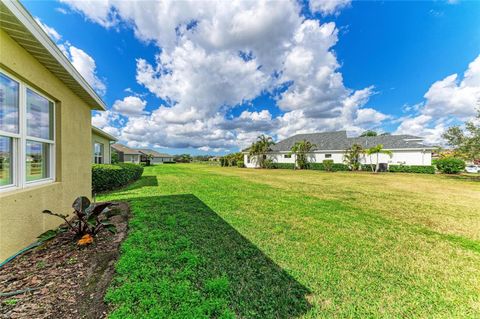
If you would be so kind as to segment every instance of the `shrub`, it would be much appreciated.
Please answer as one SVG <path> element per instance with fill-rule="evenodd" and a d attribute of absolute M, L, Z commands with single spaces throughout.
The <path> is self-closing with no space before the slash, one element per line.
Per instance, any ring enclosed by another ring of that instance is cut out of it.
<path fill-rule="evenodd" d="M 237 161 L 237 167 L 242 168 L 244 167 L 244 161 Z"/>
<path fill-rule="evenodd" d="M 362 171 L 366 171 L 373 172 L 375 170 L 375 166 L 374 164 L 372 169 L 372 165 L 368 164 L 363 164 L 361 165 L 361 169 Z"/>
<path fill-rule="evenodd" d="M 427 166 L 413 165 L 389 165 L 389 171 L 392 172 L 414 173 L 429 174 L 434 174 L 435 172 L 435 167 L 431 165 Z"/>
<path fill-rule="evenodd" d="M 99 192 L 115 189 L 121 187 L 130 183 L 140 178 L 143 173 L 143 168 L 142 166 L 130 163 L 121 163 L 116 165 L 104 164 L 92 164 L 92 189 L 94 193 Z"/>
<path fill-rule="evenodd" d="M 220 160 L 220 166 L 224 167 L 227 162 L 228 165 L 228 161 L 223 157 L 221 157 Z"/>
<path fill-rule="evenodd" d="M 323 160 L 323 166 L 325 171 L 329 171 L 329 172 L 333 170 L 333 166 L 334 162 L 333 160 Z"/>
<path fill-rule="evenodd" d="M 278 169 L 294 169 L 295 164 L 291 163 L 273 163 L 273 167 L 271 168 Z"/>
<path fill-rule="evenodd" d="M 349 171 L 350 169 L 348 165 L 340 163 L 334 163 L 333 160 L 324 160 L 322 163 L 311 163 L 309 164 L 309 168 L 315 170 L 320 170 L 336 172 L 337 171 Z M 327 162 L 328 168 L 325 164 L 326 161 L 329 161 Z"/>
<path fill-rule="evenodd" d="M 101 230 L 105 229 L 115 234 L 116 230 L 115 225 L 110 222 L 110 217 L 114 216 L 118 211 L 111 210 L 113 203 L 108 202 L 96 204 L 97 203 L 91 203 L 87 197 L 81 196 L 75 200 L 72 206 L 74 210 L 74 217 L 70 221 L 67 219 L 68 215 L 66 215 L 55 213 L 49 210 L 44 210 L 43 213 L 61 218 L 65 221 L 65 226 L 61 226 L 54 230 L 49 230 L 42 234 L 38 237 L 40 241 L 46 241 L 53 238 L 60 233 L 66 232 L 68 230 L 75 234 L 74 238 L 77 239 L 81 238 L 78 242 L 79 245 L 89 244 L 93 242 L 93 237 L 97 235 Z"/>
<path fill-rule="evenodd" d="M 443 173 L 448 174 L 455 174 L 459 173 L 465 169 L 465 163 L 462 159 L 456 158 L 451 157 L 451 158 L 447 157 L 446 158 L 442 158 L 437 160 L 436 163 L 437 168 Z"/>

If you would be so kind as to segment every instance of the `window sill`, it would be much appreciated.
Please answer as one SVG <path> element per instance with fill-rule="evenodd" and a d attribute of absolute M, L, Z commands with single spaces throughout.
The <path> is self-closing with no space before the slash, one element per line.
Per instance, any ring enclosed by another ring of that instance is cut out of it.
<path fill-rule="evenodd" d="M 14 186 L 0 189 L 0 198 L 18 194 L 31 191 L 42 188 L 52 186 L 58 185 L 61 183 L 50 179 L 46 180 L 43 180 L 39 181 L 31 182 L 25 185 L 25 187 L 18 187 Z"/>

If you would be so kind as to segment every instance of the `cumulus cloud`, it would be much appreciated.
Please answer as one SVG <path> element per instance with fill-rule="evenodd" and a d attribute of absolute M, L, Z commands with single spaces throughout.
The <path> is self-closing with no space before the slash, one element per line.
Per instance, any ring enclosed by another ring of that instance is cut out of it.
<path fill-rule="evenodd" d="M 63 42 L 61 41 L 62 37 L 55 29 L 45 24 L 37 16 L 35 20 L 50 38 L 54 41 L 76 69 L 83 77 L 99 94 L 104 95 L 106 92 L 106 83 L 97 76 L 96 63 L 94 59 L 82 49 L 74 46 L 67 41 Z"/>
<path fill-rule="evenodd" d="M 404 118 L 398 127 L 396 132 L 421 136 L 425 136 L 427 141 L 431 143 L 442 143 L 441 135 L 452 122 L 464 121 L 473 118 L 480 101 L 480 54 L 469 65 L 462 77 L 458 74 L 452 74 L 432 84 L 428 91 L 424 95 L 425 100 L 421 104 L 416 106 L 417 115 Z"/>
<path fill-rule="evenodd" d="M 364 105 L 374 93 L 373 86 L 356 91 L 346 87 L 333 49 L 338 40 L 338 30 L 333 22 L 327 23 L 305 18 L 297 1 L 236 1 L 232 2 L 216 1 L 105 1 L 97 8 L 88 1 L 80 4 L 76 1 L 62 0 L 73 9 L 84 14 L 86 18 L 106 27 L 124 25 L 133 29 L 138 40 L 156 43 L 159 50 L 153 63 L 147 61 L 147 57 L 138 57 L 136 81 L 165 102 L 154 110 L 137 102 L 135 110 L 151 109 L 148 113 L 134 112 L 121 130 L 121 138 L 133 145 L 151 145 L 160 147 L 192 147 L 204 150 L 229 150 L 249 145 L 261 132 L 282 138 L 295 133 L 344 129 L 354 132 L 377 126 L 390 117 Z M 349 5 L 350 1 L 314 1 L 309 5 L 312 11 L 331 15 Z M 278 111 L 276 116 L 266 109 L 248 108 L 251 101 L 262 94 L 270 94 L 276 101 Z M 125 99 L 114 106 L 114 110 L 129 115 L 125 110 Z M 229 115 L 240 104 L 244 108 L 236 118 Z M 278 88 L 286 88 L 277 94 Z"/>
<path fill-rule="evenodd" d="M 52 40 L 56 42 L 60 40 L 61 38 L 61 36 L 54 28 L 50 27 L 42 22 L 38 17 L 35 17 L 35 20 L 40 27 L 47 33 Z"/>
<path fill-rule="evenodd" d="M 116 100 L 113 105 L 112 109 L 117 112 L 121 113 L 128 116 L 137 116 L 143 114 L 144 114 L 144 110 L 147 103 L 147 102 L 136 96 L 128 96 L 121 100 Z"/>
<path fill-rule="evenodd" d="M 309 3 L 310 10 L 313 12 L 318 12 L 324 14 L 335 14 L 339 12 L 339 10 L 349 6 L 351 4 L 351 0 L 310 0 Z"/>

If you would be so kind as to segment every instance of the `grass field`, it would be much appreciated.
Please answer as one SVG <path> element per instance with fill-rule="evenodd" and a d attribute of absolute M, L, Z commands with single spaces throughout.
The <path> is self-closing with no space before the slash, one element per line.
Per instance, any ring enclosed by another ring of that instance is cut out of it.
<path fill-rule="evenodd" d="M 314 171 L 260 170 L 225 168 L 191 164 L 151 166 L 146 168 L 142 179 L 126 189 L 101 196 L 98 200 L 129 200 L 133 211 L 129 235 L 122 247 L 122 255 L 116 266 L 117 274 L 106 298 L 113 308 L 110 318 L 328 318 L 334 317 L 381 318 L 480 318 L 480 183 L 476 177 L 455 177 L 432 175 L 349 173 L 330 173 Z"/>

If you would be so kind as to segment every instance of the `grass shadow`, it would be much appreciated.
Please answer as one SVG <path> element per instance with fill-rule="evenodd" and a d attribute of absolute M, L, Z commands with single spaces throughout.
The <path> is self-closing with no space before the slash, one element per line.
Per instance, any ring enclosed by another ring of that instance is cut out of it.
<path fill-rule="evenodd" d="M 195 196 L 188 194 L 129 199 L 134 216 L 130 223 L 131 231 L 123 246 L 123 253 L 117 265 L 117 278 L 113 288 L 107 296 L 107 301 L 111 302 L 115 309 L 112 314 L 113 318 L 132 315 L 139 317 L 190 317 L 230 318 L 235 316 L 242 318 L 294 318 L 305 314 L 311 307 L 307 299 L 310 291 L 284 270 L 215 212 Z M 143 308 L 144 302 L 148 307 Z"/>

